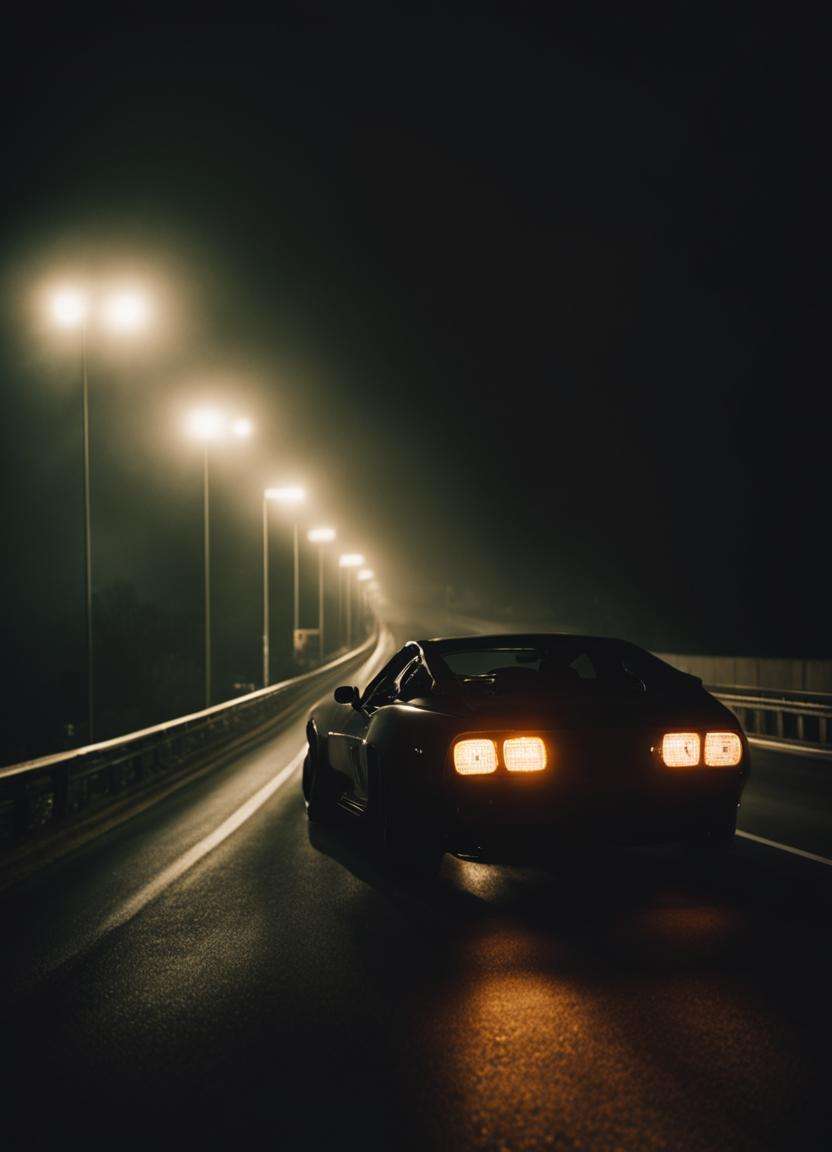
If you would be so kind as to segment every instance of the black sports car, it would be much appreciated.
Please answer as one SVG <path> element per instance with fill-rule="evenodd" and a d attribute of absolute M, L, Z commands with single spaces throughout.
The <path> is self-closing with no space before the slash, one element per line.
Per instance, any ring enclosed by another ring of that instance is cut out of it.
<path fill-rule="evenodd" d="M 539 634 L 438 639 L 407 643 L 365 688 L 339 687 L 333 701 L 312 712 L 307 727 L 309 749 L 303 772 L 303 790 L 310 820 L 353 818 L 371 823 L 398 861 L 422 870 L 438 865 L 444 851 L 485 860 L 518 860 L 595 835 L 609 842 L 639 843 L 682 840 L 710 849 L 724 848 L 733 841 L 737 811 L 749 767 L 748 745 L 737 719 L 702 687 L 701 682 L 630 643 L 599 637 Z"/>

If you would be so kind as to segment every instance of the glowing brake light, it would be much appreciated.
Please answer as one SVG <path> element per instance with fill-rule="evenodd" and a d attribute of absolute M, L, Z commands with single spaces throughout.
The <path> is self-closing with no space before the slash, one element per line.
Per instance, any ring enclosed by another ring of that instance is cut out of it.
<path fill-rule="evenodd" d="M 705 764 L 709 766 L 735 766 L 740 763 L 742 756 L 742 746 L 739 736 L 732 732 L 707 732 L 705 740 Z"/>
<path fill-rule="evenodd" d="M 495 772 L 497 768 L 497 749 L 494 740 L 483 738 L 458 740 L 453 749 L 453 759 L 456 772 L 463 775 L 480 774 L 487 774 Z"/>
<path fill-rule="evenodd" d="M 661 758 L 665 765 L 672 767 L 693 767 L 700 763 L 701 739 L 698 733 L 692 732 L 682 732 L 680 733 L 668 733 L 663 736 L 661 744 Z"/>
<path fill-rule="evenodd" d="M 518 737 L 504 740 L 503 745 L 503 758 L 506 768 L 513 772 L 532 772 L 544 770 L 547 765 L 547 755 L 545 743 L 540 737 Z"/>

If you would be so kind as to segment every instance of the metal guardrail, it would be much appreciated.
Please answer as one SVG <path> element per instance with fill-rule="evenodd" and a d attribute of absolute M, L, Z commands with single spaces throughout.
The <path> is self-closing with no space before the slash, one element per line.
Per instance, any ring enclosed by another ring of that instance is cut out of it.
<path fill-rule="evenodd" d="M 9 843 L 70 816 L 115 802 L 129 790 L 197 759 L 200 753 L 233 747 L 234 743 L 272 725 L 315 679 L 360 657 L 374 646 L 380 635 L 375 632 L 365 643 L 318 668 L 241 697 L 116 738 L 0 768 L 0 844 Z"/>
<path fill-rule="evenodd" d="M 111 804 L 131 789 L 187 764 L 209 750 L 221 751 L 273 724 L 312 681 L 366 653 L 380 637 L 377 631 L 362 645 L 309 672 L 215 706 L 116 738 L 0 768 L 0 846 L 70 816 Z M 709 690 L 734 712 L 751 739 L 761 744 L 832 756 L 832 693 L 809 694 L 731 685 L 710 685 Z"/>
<path fill-rule="evenodd" d="M 707 689 L 735 713 L 748 735 L 762 743 L 769 742 L 798 750 L 832 752 L 832 694 L 795 692 L 754 687 L 711 685 Z"/>

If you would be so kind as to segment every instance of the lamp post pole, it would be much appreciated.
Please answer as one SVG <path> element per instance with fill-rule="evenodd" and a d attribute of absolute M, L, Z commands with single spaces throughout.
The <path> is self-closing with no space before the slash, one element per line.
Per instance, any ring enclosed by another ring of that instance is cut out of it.
<path fill-rule="evenodd" d="M 319 658 L 323 664 L 326 644 L 325 639 L 325 545 L 335 539 L 337 534 L 335 528 L 328 526 L 318 526 L 310 529 L 306 535 L 309 542 L 318 545 L 318 622 Z"/>
<path fill-rule="evenodd" d="M 268 646 L 268 605 L 265 600 L 268 595 L 268 564 L 266 554 L 268 535 L 266 501 L 274 501 L 286 507 L 295 507 L 305 502 L 306 494 L 300 485 L 285 485 L 281 487 L 271 487 L 264 490 L 263 530 L 264 550 L 264 653 Z M 299 526 L 296 518 L 293 525 L 293 635 L 291 652 L 294 658 L 294 634 L 300 626 L 300 589 Z M 264 679 L 268 671 L 268 664 L 264 654 Z"/>
<path fill-rule="evenodd" d="M 294 586 L 293 603 L 293 625 L 295 634 L 300 626 L 300 604 L 299 581 L 299 551 L 298 524 L 297 521 L 293 524 L 293 582 Z M 293 635 L 293 654 L 294 652 L 294 633 Z"/>
<path fill-rule="evenodd" d="M 98 288 L 90 290 L 82 286 L 67 286 L 51 295 L 51 322 L 63 329 L 77 331 L 80 335 L 84 537 L 83 546 L 86 670 L 87 741 L 93 743 L 95 736 L 95 712 L 93 622 L 93 549 L 91 507 L 91 439 L 90 394 L 88 366 L 88 327 L 90 319 L 100 322 L 112 332 L 124 335 L 135 333 L 144 327 L 148 316 L 147 301 L 143 294 L 133 289 L 102 293 Z"/>
<path fill-rule="evenodd" d="M 196 410 L 189 414 L 186 426 L 187 435 L 201 444 L 203 453 L 203 582 L 204 604 L 203 608 L 204 650 L 204 704 L 207 709 L 212 704 L 212 625 L 211 602 L 211 511 L 210 488 L 210 448 L 212 443 L 220 441 L 232 435 L 242 440 L 248 438 L 252 430 L 251 421 L 240 417 L 230 422 L 223 413 L 213 409 L 205 408 Z"/>
<path fill-rule="evenodd" d="M 374 579 L 374 574 L 372 570 L 368 568 L 361 568 L 357 573 L 357 582 L 359 590 L 359 597 L 358 602 L 360 629 L 362 633 L 366 623 L 367 611 L 367 584 Z"/>
<path fill-rule="evenodd" d="M 210 574 L 210 486 L 209 447 L 207 441 L 204 445 L 203 466 L 203 549 L 204 573 L 204 642 L 205 708 L 210 707 L 212 678 L 211 659 L 211 597 Z"/>
<path fill-rule="evenodd" d="M 319 657 L 322 664 L 324 662 L 325 644 L 325 616 L 324 573 L 324 544 L 320 543 L 318 549 L 318 619 L 319 641 Z"/>
<path fill-rule="evenodd" d="M 347 568 L 345 574 L 346 596 L 346 616 L 347 638 L 347 649 L 351 648 L 352 640 L 351 603 L 351 590 L 350 569 Z"/>
<path fill-rule="evenodd" d="M 263 621 L 262 644 L 262 666 L 263 686 L 267 687 L 269 683 L 270 672 L 269 663 L 270 619 L 269 610 L 269 535 L 268 514 L 268 501 L 264 494 L 262 502 L 262 590 L 263 594 L 262 613 Z"/>
<path fill-rule="evenodd" d="M 89 388 L 87 354 L 87 323 L 85 317 L 81 325 L 82 416 L 83 440 L 84 543 L 85 614 L 86 634 L 87 692 L 87 716 L 88 742 L 94 742 L 94 668 L 93 664 L 92 563 L 91 484 L 91 450 Z"/>

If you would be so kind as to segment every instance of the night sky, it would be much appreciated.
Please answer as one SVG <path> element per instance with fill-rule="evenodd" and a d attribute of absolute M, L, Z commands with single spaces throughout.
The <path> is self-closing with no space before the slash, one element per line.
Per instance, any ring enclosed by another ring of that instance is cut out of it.
<path fill-rule="evenodd" d="M 746 6 L 709 17 L 695 4 L 543 16 L 531 5 L 342 9 L 298 4 L 275 23 L 248 26 L 61 22 L 9 29 L 2 48 L 4 181 L 2 190 L 4 646 L 14 708 L 31 717 L 44 684 L 72 715 L 82 631 L 80 445 L 77 364 L 69 347 L 44 331 L 31 301 L 50 276 L 79 268 L 91 279 L 134 268 L 158 287 L 156 329 L 129 348 L 92 347 L 97 597 L 104 620 L 132 613 L 176 682 L 178 660 L 198 679 L 201 593 L 199 460 L 180 436 L 181 413 L 191 400 L 219 397 L 257 422 L 256 441 L 216 462 L 216 586 L 221 675 L 256 679 L 259 635 L 258 495 L 263 483 L 301 476 L 319 498 L 314 519 L 337 522 L 343 543 L 368 552 L 391 598 L 408 604 L 444 597 L 476 613 L 625 635 L 661 649 L 830 655 L 828 275 L 821 250 L 830 208 L 822 177 L 830 107 L 817 31 Z"/>

